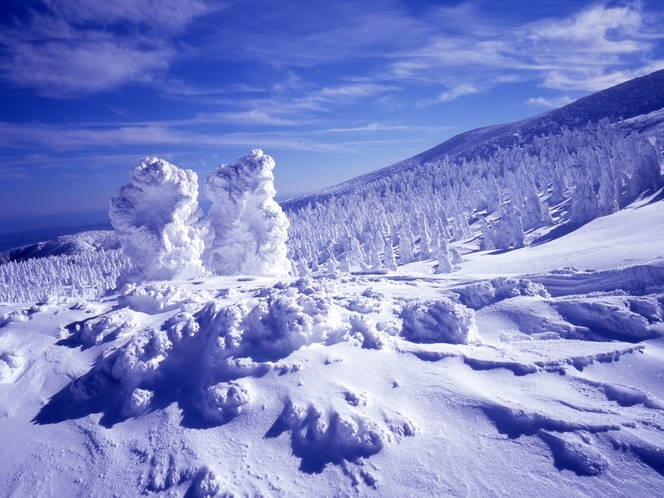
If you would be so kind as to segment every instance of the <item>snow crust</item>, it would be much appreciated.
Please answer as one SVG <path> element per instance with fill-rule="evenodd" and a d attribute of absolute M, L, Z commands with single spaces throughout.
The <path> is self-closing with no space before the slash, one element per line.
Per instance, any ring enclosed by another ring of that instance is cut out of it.
<path fill-rule="evenodd" d="M 255 149 L 239 159 L 235 165 L 224 164 L 219 166 L 205 182 L 205 193 L 214 202 L 207 215 L 215 234 L 214 239 L 205 256 L 208 267 L 217 275 L 230 275 L 285 276 L 290 273 L 291 265 L 287 255 L 286 241 L 288 236 L 289 222 L 281 208 L 273 199 L 275 195 L 273 169 L 275 165 L 274 160 L 259 149 Z"/>
<path fill-rule="evenodd" d="M 133 264 L 133 273 L 129 279 L 167 280 L 177 278 L 191 278 L 204 274 L 201 258 L 209 232 L 209 226 L 197 201 L 198 191 L 197 174 L 191 170 L 182 170 L 164 160 L 155 158 L 145 158 L 130 171 L 131 183 L 119 189 L 117 197 L 111 198 L 109 217 L 126 255 Z"/>

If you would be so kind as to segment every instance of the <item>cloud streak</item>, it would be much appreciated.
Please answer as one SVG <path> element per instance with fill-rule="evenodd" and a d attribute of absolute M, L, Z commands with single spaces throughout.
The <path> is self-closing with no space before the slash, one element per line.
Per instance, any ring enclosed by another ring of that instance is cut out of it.
<path fill-rule="evenodd" d="M 664 59 L 657 57 L 656 46 L 664 37 L 664 31 L 660 18 L 645 11 L 641 3 L 631 3 L 617 7 L 595 5 L 566 18 L 545 19 L 510 28 L 487 25 L 483 31 L 466 34 L 436 36 L 417 51 L 399 54 L 398 60 L 391 65 L 389 78 L 444 84 L 451 89 L 426 103 L 449 101 L 464 93 L 455 90 L 465 88 L 491 88 L 504 81 L 506 77 L 522 81 L 535 81 L 544 87 L 556 90 L 586 92 L 599 90 L 664 67 Z"/>
<path fill-rule="evenodd" d="M 0 76 L 6 81 L 16 86 L 35 89 L 43 95 L 53 97 L 75 97 L 80 94 L 106 90 L 130 83 L 149 83 L 159 74 L 167 69 L 178 53 L 172 38 L 180 33 L 196 18 L 212 10 L 199 0 L 170 0 L 137 2 L 129 0 L 106 1 L 46 0 L 44 11 L 33 11 L 27 20 L 10 22 L 0 29 Z"/>

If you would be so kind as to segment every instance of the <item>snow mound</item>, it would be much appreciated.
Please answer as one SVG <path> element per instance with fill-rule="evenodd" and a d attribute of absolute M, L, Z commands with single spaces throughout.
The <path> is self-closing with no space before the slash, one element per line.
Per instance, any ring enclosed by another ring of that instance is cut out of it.
<path fill-rule="evenodd" d="M 19 352 L 8 350 L 0 353 L 0 384 L 8 384 L 14 382 L 26 367 L 26 360 Z"/>
<path fill-rule="evenodd" d="M 454 289 L 454 292 L 459 295 L 459 301 L 465 305 L 475 310 L 478 310 L 486 306 L 502 300 L 518 296 L 533 296 L 550 297 L 548 292 L 542 284 L 533 282 L 527 279 L 519 279 L 504 277 L 500 277 L 490 281 L 486 281 Z"/>
<path fill-rule="evenodd" d="M 252 395 L 250 390 L 247 385 L 246 380 L 242 380 L 226 382 L 220 382 L 207 388 L 204 393 L 201 402 L 201 409 L 204 416 L 213 422 L 222 424 L 239 415 L 243 410 L 244 406 L 252 400 Z"/>
<path fill-rule="evenodd" d="M 590 296 L 563 298 L 559 298 L 551 304 L 564 319 L 576 326 L 585 328 L 587 337 L 596 340 L 614 339 L 630 342 L 638 342 L 652 338 L 664 336 L 664 323 L 661 319 L 664 315 L 664 295 L 629 298 L 621 295 L 615 296 L 605 295 L 603 296 Z"/>
<path fill-rule="evenodd" d="M 119 337 L 137 327 L 137 323 L 132 314 L 126 309 L 117 309 L 83 321 L 74 323 L 68 327 L 72 334 L 71 338 L 73 342 L 79 343 L 85 346 L 92 346 Z"/>
<path fill-rule="evenodd" d="M 145 158 L 130 171 L 131 183 L 119 189 L 118 196 L 111 199 L 109 214 L 112 224 L 126 254 L 135 268 L 129 279 L 161 280 L 196 277 L 204 273 L 201 258 L 209 232 L 209 227 L 197 202 L 198 188 L 196 173 L 190 170 L 183 170 L 163 160 L 155 158 Z"/>
<path fill-rule="evenodd" d="M 118 296 L 119 308 L 68 326 L 71 342 L 88 346 L 119 340 L 126 341 L 98 361 L 86 374 L 74 380 L 45 409 L 38 420 L 49 420 L 60 417 L 58 404 L 72 405 L 74 411 L 102 410 L 104 423 L 110 424 L 145 413 L 169 400 L 182 403 L 186 422 L 193 427 L 208 427 L 226 424 L 243 412 L 254 396 L 247 379 L 275 371 L 282 375 L 299 371 L 300 365 L 279 362 L 301 348 L 314 345 L 330 346 L 342 342 L 373 349 L 381 349 L 387 345 L 382 333 L 364 316 L 349 312 L 338 304 L 331 293 L 333 283 L 300 279 L 288 284 L 278 283 L 272 288 L 263 288 L 251 299 L 234 302 L 226 298 L 210 300 L 210 294 L 205 291 L 186 290 L 160 283 L 129 284 Z M 143 313 L 148 313 L 152 318 L 146 322 Z"/>
<path fill-rule="evenodd" d="M 11 322 L 20 322 L 28 320 L 28 310 L 24 309 L 16 309 L 6 312 L 0 314 L 0 328 L 3 327 Z"/>
<path fill-rule="evenodd" d="M 345 410 L 340 412 L 333 408 L 326 410 L 312 404 L 308 406 L 295 404 L 289 399 L 280 415 L 266 434 L 266 438 L 275 438 L 286 432 L 290 432 L 291 445 L 293 454 L 301 460 L 300 470 L 307 473 L 321 473 L 328 464 L 342 465 L 346 462 L 355 462 L 363 458 L 367 458 L 378 453 L 396 437 L 413 436 L 418 432 L 410 421 L 402 418 L 396 423 L 390 419 L 380 422 L 355 411 Z M 375 487 L 376 480 L 372 475 L 361 475 L 367 484 Z"/>
<path fill-rule="evenodd" d="M 241 326 L 243 330 L 243 343 L 248 348 L 255 349 L 255 354 L 275 359 L 284 357 L 303 346 L 312 343 L 333 344 L 347 338 L 350 331 L 347 321 L 342 319 L 341 308 L 333 302 L 331 297 L 323 295 L 313 296 L 299 293 L 296 288 L 290 287 L 283 291 L 277 290 L 270 293 L 243 319 Z"/>
<path fill-rule="evenodd" d="M 149 314 L 155 314 L 182 308 L 188 304 L 202 303 L 210 300 L 211 296 L 208 292 L 202 291 L 192 291 L 176 285 L 171 284 L 150 282 L 151 283 L 131 284 L 127 284 L 120 293 L 119 302 L 123 305 L 133 310 Z"/>
<path fill-rule="evenodd" d="M 122 415 L 128 418 L 131 417 L 136 417 L 147 411 L 153 398 L 153 394 L 151 391 L 144 389 L 136 388 L 127 399 L 121 410 Z"/>
<path fill-rule="evenodd" d="M 583 438 L 573 434 L 558 433 L 542 430 L 538 434 L 541 439 L 549 446 L 554 460 L 554 466 L 559 470 L 570 470 L 581 476 L 595 476 L 600 474 L 606 470 L 609 466 L 608 462 L 596 448 L 590 443 L 589 438 Z"/>
<path fill-rule="evenodd" d="M 291 270 L 291 264 L 287 256 L 286 242 L 289 222 L 281 208 L 273 199 L 276 192 L 273 185 L 274 178 L 272 172 L 275 165 L 274 160 L 259 149 L 255 149 L 239 159 L 235 165 L 221 164 L 205 182 L 205 194 L 214 202 L 207 215 L 216 236 L 211 246 L 206 252 L 207 266 L 218 275 L 241 275 L 287 276 Z"/>
<path fill-rule="evenodd" d="M 438 300 L 412 303 L 405 306 L 400 315 L 403 321 L 403 328 L 400 335 L 405 339 L 412 342 L 463 344 L 467 344 L 481 341 L 475 321 L 475 315 L 473 310 L 451 300 L 447 298 L 442 298 Z"/>
<path fill-rule="evenodd" d="M 530 277 L 535 281 L 543 284 L 551 295 L 555 297 L 594 292 L 606 292 L 620 290 L 635 295 L 651 294 L 664 291 L 664 265 L 660 264 L 649 264 L 630 266 L 623 268 L 601 271 L 581 271 L 574 269 L 556 272 L 552 274 Z"/>

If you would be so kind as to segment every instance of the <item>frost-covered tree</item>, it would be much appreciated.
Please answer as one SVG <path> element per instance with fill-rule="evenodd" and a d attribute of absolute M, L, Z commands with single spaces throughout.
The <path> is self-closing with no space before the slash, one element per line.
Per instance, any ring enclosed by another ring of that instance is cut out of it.
<path fill-rule="evenodd" d="M 214 232 L 214 240 L 205 253 L 206 265 L 217 275 L 235 275 L 240 274 L 274 276 L 284 276 L 289 274 L 291 266 L 287 256 L 287 242 L 289 222 L 281 208 L 274 200 L 275 190 L 272 170 L 275 165 L 274 160 L 259 149 L 255 149 L 239 159 L 235 165 L 221 164 L 205 182 L 205 194 L 214 202 L 207 215 Z"/>
<path fill-rule="evenodd" d="M 402 265 L 414 261 L 414 256 L 413 254 L 414 250 L 414 242 L 412 232 L 407 224 L 402 224 L 399 230 L 399 261 Z"/>
<path fill-rule="evenodd" d="M 127 277 L 131 280 L 160 280 L 179 278 L 193 278 L 204 273 L 201 257 L 211 230 L 197 201 L 198 191 L 197 174 L 191 170 L 183 170 L 161 159 L 145 158 L 130 171 L 131 183 L 119 189 L 118 195 L 110 200 L 109 217 L 126 255 L 133 265 L 132 273 Z"/>
<path fill-rule="evenodd" d="M 451 273 L 454 268 L 452 261 L 452 257 L 447 240 L 445 238 L 441 238 L 438 248 L 436 250 L 436 255 L 438 263 L 435 269 L 435 273 L 439 274 L 444 273 Z"/>
<path fill-rule="evenodd" d="M 483 225 L 487 245 L 495 243 L 503 247 L 517 247 L 525 241 L 524 233 L 550 224 L 571 221 L 583 222 L 609 214 L 631 202 L 642 192 L 663 187 L 661 142 L 633 132 L 629 126 L 604 120 L 571 130 L 564 128 L 557 134 L 548 133 L 506 149 L 498 147 L 469 157 L 461 155 L 439 157 L 424 163 L 413 162 L 396 171 L 382 175 L 376 174 L 354 181 L 355 188 L 343 188 L 341 194 L 329 191 L 303 201 L 288 201 L 285 205 L 291 224 L 289 244 L 293 247 L 309 246 L 310 264 L 329 241 L 337 244 L 344 240 L 358 239 L 363 249 L 363 265 L 369 270 L 375 261 L 374 247 L 385 258 L 382 234 L 392 236 L 401 264 L 417 259 L 436 257 L 437 239 L 445 236 L 449 242 L 477 237 Z M 365 231 L 370 224 L 371 235 Z"/>
<path fill-rule="evenodd" d="M 383 264 L 385 268 L 389 270 L 396 271 L 397 269 L 397 265 L 395 255 L 393 250 L 392 239 L 387 235 L 384 239 L 384 260 Z"/>

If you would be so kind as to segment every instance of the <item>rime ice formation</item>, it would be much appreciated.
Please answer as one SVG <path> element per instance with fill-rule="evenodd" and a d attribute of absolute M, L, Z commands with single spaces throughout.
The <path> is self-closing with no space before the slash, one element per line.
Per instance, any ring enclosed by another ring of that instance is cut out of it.
<path fill-rule="evenodd" d="M 290 273 L 291 264 L 287 256 L 286 242 L 288 235 L 289 222 L 279 205 L 272 199 L 276 193 L 273 184 L 274 179 L 272 171 L 275 165 L 274 160 L 259 149 L 255 149 L 239 159 L 235 165 L 221 164 L 205 182 L 205 194 L 214 202 L 208 214 L 215 235 L 211 246 L 206 253 L 206 264 L 217 275 L 228 275 L 285 276 Z"/>
<path fill-rule="evenodd" d="M 178 278 L 193 278 L 204 273 L 201 258 L 209 232 L 209 226 L 197 202 L 198 189 L 196 173 L 190 170 L 182 170 L 164 160 L 155 158 L 145 158 L 130 171 L 131 183 L 119 189 L 117 197 L 113 197 L 110 202 L 109 217 L 124 250 L 134 268 L 130 279 L 164 280 Z"/>

